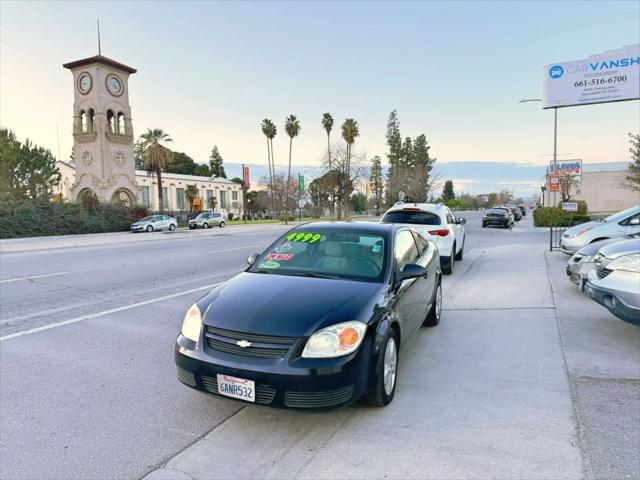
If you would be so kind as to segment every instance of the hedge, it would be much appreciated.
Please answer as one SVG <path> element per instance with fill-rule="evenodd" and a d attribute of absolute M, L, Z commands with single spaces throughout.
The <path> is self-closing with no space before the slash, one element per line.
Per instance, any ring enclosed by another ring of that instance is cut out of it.
<path fill-rule="evenodd" d="M 129 230 L 131 223 L 147 215 L 147 207 L 137 206 L 127 207 L 122 205 L 107 203 L 100 204 L 90 207 L 75 203 L 63 203 L 40 200 L 30 200 L 17 202 L 0 202 L 0 238 L 7 238 L 95 233 L 122 231 Z"/>
<path fill-rule="evenodd" d="M 534 225 L 537 227 L 560 226 L 571 226 L 590 221 L 590 218 L 587 214 L 587 204 L 583 201 L 578 201 L 578 212 L 568 212 L 563 210 L 559 207 L 554 207 L 536 208 L 533 212 Z"/>

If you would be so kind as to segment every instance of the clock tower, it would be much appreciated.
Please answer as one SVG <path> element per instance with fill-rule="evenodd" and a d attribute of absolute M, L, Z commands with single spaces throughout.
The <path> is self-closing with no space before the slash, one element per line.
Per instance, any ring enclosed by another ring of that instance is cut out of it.
<path fill-rule="evenodd" d="M 63 67 L 69 69 L 73 75 L 74 87 L 73 128 L 75 167 L 75 182 L 70 189 L 73 201 L 81 201 L 87 195 L 94 195 L 102 202 L 117 202 L 133 204 L 138 196 L 138 187 L 135 180 L 135 163 L 133 149 L 133 132 L 129 100 L 128 79 L 131 74 L 136 73 L 135 69 L 101 55 L 63 64 Z"/>

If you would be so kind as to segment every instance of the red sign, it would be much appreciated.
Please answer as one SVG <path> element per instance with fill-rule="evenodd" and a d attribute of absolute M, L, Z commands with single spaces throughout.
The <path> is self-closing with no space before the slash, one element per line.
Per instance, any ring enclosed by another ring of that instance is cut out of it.
<path fill-rule="evenodd" d="M 250 182 L 249 171 L 249 167 L 243 165 L 243 181 L 247 190 L 250 189 Z"/>
<path fill-rule="evenodd" d="M 560 190 L 560 180 L 559 173 L 553 173 L 549 174 L 549 191 L 552 192 L 559 192 Z"/>

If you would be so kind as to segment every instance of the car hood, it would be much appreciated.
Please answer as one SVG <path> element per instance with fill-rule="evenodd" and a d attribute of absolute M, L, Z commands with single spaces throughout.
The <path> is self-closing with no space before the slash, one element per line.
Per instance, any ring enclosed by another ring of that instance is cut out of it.
<path fill-rule="evenodd" d="M 602 248 L 607 245 L 621 241 L 621 238 L 615 238 L 611 239 L 606 239 L 598 241 L 588 244 L 580 249 L 576 254 L 583 256 L 593 256 Z"/>
<path fill-rule="evenodd" d="M 564 236 L 566 237 L 574 235 L 584 229 L 588 227 L 594 228 L 601 225 L 605 225 L 607 223 L 600 220 L 596 220 L 592 221 L 586 222 L 567 229 L 564 232 Z"/>
<path fill-rule="evenodd" d="M 341 322 L 356 319 L 365 321 L 368 319 L 359 317 L 364 308 L 377 297 L 377 292 L 383 288 L 382 284 L 369 282 L 301 277 L 276 274 L 264 274 L 243 272 L 219 287 L 204 316 L 203 324 L 240 332 L 280 336 L 308 336 L 319 328 Z"/>
<path fill-rule="evenodd" d="M 624 240 L 620 240 L 612 243 L 601 248 L 598 253 L 604 257 L 608 259 L 614 259 L 626 255 L 640 252 L 640 239 L 634 238 L 635 239 Z"/>

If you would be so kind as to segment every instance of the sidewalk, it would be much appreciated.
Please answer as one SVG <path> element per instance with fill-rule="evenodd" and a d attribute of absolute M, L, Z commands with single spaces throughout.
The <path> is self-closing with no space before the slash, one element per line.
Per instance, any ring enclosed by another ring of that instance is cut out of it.
<path fill-rule="evenodd" d="M 40 237 L 34 237 L 0 240 L 0 254 L 9 253 L 66 248 L 88 247 L 126 243 L 142 242 L 205 237 L 210 236 L 251 232 L 269 231 L 287 228 L 283 223 L 263 223 L 261 224 L 232 225 L 221 228 L 212 228 L 205 230 L 191 230 L 187 228 L 179 228 L 173 232 L 165 231 L 146 233 L 119 232 Z M 290 222 L 289 227 L 297 224 L 300 222 Z"/>
<path fill-rule="evenodd" d="M 545 260 L 544 240 L 533 246 L 520 244 L 472 250 L 453 276 L 444 278 L 445 308 L 440 326 L 432 329 L 422 329 L 401 359 L 396 399 L 386 408 L 372 408 L 361 405 L 328 413 L 301 413 L 248 406 L 148 476 L 146 480 L 225 478 L 248 479 L 259 478 L 352 479 L 369 478 L 583 478 L 584 470 L 569 380 L 556 318 L 556 311 Z"/>

